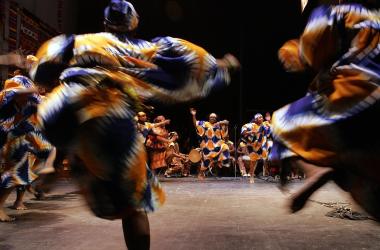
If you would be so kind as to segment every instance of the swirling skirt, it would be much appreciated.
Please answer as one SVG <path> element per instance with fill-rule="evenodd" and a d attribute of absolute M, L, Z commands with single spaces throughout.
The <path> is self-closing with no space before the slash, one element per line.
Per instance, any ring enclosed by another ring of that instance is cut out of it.
<path fill-rule="evenodd" d="M 120 91 L 113 89 L 87 88 L 77 84 L 63 85 L 55 89 L 39 109 L 39 117 L 43 123 L 46 136 L 58 149 L 63 149 L 70 152 L 73 175 L 75 176 L 89 206 L 98 217 L 109 219 L 115 219 L 123 217 L 132 210 L 154 211 L 159 205 L 163 204 L 165 197 L 164 193 L 156 177 L 152 175 L 146 164 L 146 153 L 142 138 L 136 129 L 133 110 L 131 110 L 131 104 L 127 97 Z"/>

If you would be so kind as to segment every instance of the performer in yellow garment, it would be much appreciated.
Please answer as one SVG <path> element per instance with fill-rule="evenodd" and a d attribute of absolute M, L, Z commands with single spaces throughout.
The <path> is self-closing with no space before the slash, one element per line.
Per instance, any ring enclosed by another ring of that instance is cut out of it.
<path fill-rule="evenodd" d="M 203 49 L 185 40 L 169 37 L 162 37 L 147 41 L 130 37 L 138 23 L 138 16 L 131 3 L 121 0 L 112 0 L 105 11 L 105 25 L 108 32 L 82 35 L 61 35 L 46 42 L 37 53 L 38 63 L 30 72 L 34 80 L 50 85 L 59 81 L 60 85 L 56 87 L 39 108 L 39 120 L 44 131 L 48 138 L 58 149 L 65 148 L 71 153 L 73 171 L 79 180 L 79 184 L 92 211 L 101 218 L 123 220 L 123 229 L 127 247 L 133 249 L 149 249 L 150 233 L 147 212 L 153 211 L 165 201 L 165 195 L 157 179 L 148 168 L 146 162 L 147 158 L 142 136 L 138 133 L 134 119 L 135 113 L 145 101 L 154 99 L 158 101 L 173 103 L 204 97 L 212 90 L 226 85 L 230 79 L 229 71 L 239 66 L 237 60 L 230 55 L 219 61 Z"/>

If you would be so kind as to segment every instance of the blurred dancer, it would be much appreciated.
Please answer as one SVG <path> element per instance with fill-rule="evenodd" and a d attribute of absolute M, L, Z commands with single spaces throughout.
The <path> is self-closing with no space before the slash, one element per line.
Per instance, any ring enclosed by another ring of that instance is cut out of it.
<path fill-rule="evenodd" d="M 218 61 L 203 49 L 185 40 L 169 37 L 156 38 L 152 42 L 131 38 L 130 34 L 137 28 L 138 16 L 130 2 L 113 0 L 105 10 L 105 24 L 108 32 L 104 33 L 55 37 L 44 44 L 37 53 L 39 64 L 29 72 L 35 80 L 48 84 L 62 82 L 52 92 L 39 108 L 39 120 L 49 140 L 59 148 L 64 148 L 70 151 L 72 171 L 79 180 L 79 184 L 91 209 L 97 216 L 107 219 L 122 219 L 124 235 L 127 247 L 131 249 L 148 249 L 150 244 L 150 233 L 147 212 L 153 211 L 165 201 L 165 195 L 157 179 L 148 168 L 146 162 L 146 154 L 142 136 L 138 135 L 134 118 L 136 112 L 144 101 L 153 99 L 173 103 L 206 96 L 213 89 L 229 82 L 229 71 L 238 66 L 237 60 L 230 55 Z"/>
<path fill-rule="evenodd" d="M 221 168 L 224 166 L 229 166 L 230 162 L 229 160 L 230 156 L 229 148 L 224 139 L 228 134 L 228 121 L 226 120 L 218 122 L 216 113 L 210 113 L 208 121 L 197 120 L 196 115 L 197 111 L 193 108 L 191 108 L 190 111 L 195 128 L 200 139 L 200 147 L 202 151 L 202 157 L 200 170 L 198 175 L 199 179 L 203 179 L 205 176 L 205 171 L 213 167 L 217 167 Z"/>
<path fill-rule="evenodd" d="M 263 122 L 263 117 L 261 113 L 257 113 L 251 121 L 251 122 L 246 124 L 242 126 L 241 133 L 241 142 L 240 144 L 241 150 L 247 152 L 250 159 L 250 165 L 249 169 L 250 183 L 254 183 L 254 175 L 257 164 L 259 160 L 266 160 L 268 153 L 267 138 L 270 133 L 270 128 L 268 122 Z M 263 166 L 263 176 L 265 171 Z"/>
<path fill-rule="evenodd" d="M 332 178 L 343 189 L 350 192 L 354 199 L 376 218 L 380 220 L 380 144 L 379 121 L 372 119 L 380 113 L 380 69 L 379 64 L 380 60 L 379 39 L 380 35 L 378 1 L 338 1 L 342 4 L 327 6 L 320 6 L 314 10 L 303 33 L 299 39 L 286 42 L 279 52 L 279 57 L 288 71 L 314 70 L 317 74 L 305 97 L 276 111 L 273 117 L 274 144 L 271 156 L 272 160 L 281 160 L 283 185 L 285 178 L 292 166 L 299 167 L 305 172 L 307 179 L 303 187 L 292 197 L 291 208 L 294 212 L 302 208 L 312 193 Z"/>
<path fill-rule="evenodd" d="M 37 172 L 43 171 L 44 166 L 52 170 L 52 162 L 54 158 L 55 151 L 51 144 L 44 139 L 39 129 L 37 121 L 37 105 L 40 103 L 41 99 L 37 92 L 37 88 L 29 78 L 21 74 L 21 70 L 17 70 L 12 78 L 5 81 L 4 88 L 0 93 L 0 155 L 5 166 L 0 175 L 0 221 L 10 221 L 15 220 L 4 213 L 3 209 L 5 201 L 13 189 L 17 186 L 17 198 L 14 204 L 14 208 L 20 210 L 26 209 L 23 203 L 23 198 L 25 190 L 37 177 Z"/>

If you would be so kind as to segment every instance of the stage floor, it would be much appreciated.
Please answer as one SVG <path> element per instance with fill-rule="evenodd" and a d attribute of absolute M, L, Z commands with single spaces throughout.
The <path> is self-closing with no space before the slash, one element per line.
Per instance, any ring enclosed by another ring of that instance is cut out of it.
<path fill-rule="evenodd" d="M 326 203 L 335 206 L 349 205 L 353 210 L 358 210 L 349 197 L 332 183 L 325 186 L 313 196 L 305 209 L 296 214 L 289 214 L 285 207 L 287 195 L 282 194 L 275 183 L 258 180 L 253 185 L 240 178 L 210 178 L 202 182 L 193 177 L 162 179 L 162 183 L 167 193 L 167 203 L 155 213 L 149 215 L 151 230 L 151 249 L 163 250 L 196 249 L 334 249 L 380 249 L 380 225 L 370 220 L 352 220 L 333 218 L 324 215 L 333 209 L 322 204 Z M 0 250 L 64 250 L 69 249 L 76 250 L 125 249 L 122 234 L 120 221 L 108 221 L 96 218 L 87 208 L 81 196 L 77 194 L 75 185 L 68 179 L 58 182 L 56 189 L 43 201 L 35 201 L 29 193 L 26 198 L 26 204 L 30 210 L 20 212 L 10 209 L 6 211 L 17 218 L 16 222 L 0 224 Z M 291 191 L 302 185 L 298 180 L 291 183 Z M 6 203 L 10 206 L 15 197 L 13 193 Z"/>

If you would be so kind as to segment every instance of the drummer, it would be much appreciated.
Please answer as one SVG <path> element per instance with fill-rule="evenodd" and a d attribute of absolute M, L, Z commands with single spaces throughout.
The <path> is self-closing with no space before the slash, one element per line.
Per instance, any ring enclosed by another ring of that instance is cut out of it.
<path fill-rule="evenodd" d="M 240 142 L 240 143 L 237 149 L 238 157 L 237 161 L 242 178 L 243 177 L 250 177 L 249 170 L 250 163 L 250 159 L 248 150 L 246 146 L 243 142 Z"/>
<path fill-rule="evenodd" d="M 177 132 L 174 131 L 169 133 L 168 138 L 168 139 L 172 141 L 170 142 L 166 151 L 166 160 L 168 167 L 166 171 L 165 172 L 164 176 L 168 178 L 172 176 L 174 174 L 178 174 L 182 177 L 186 177 L 190 175 L 190 166 L 191 164 L 189 159 L 187 155 L 180 153 L 179 146 L 177 141 L 179 137 Z"/>

